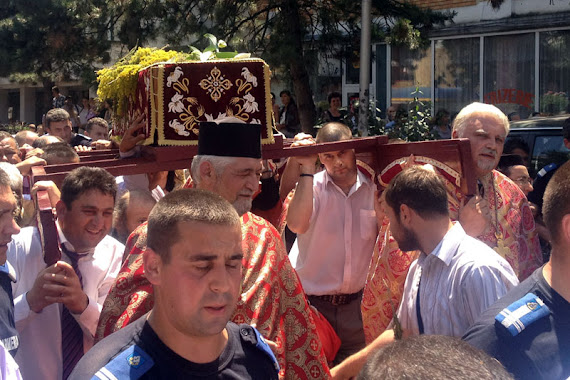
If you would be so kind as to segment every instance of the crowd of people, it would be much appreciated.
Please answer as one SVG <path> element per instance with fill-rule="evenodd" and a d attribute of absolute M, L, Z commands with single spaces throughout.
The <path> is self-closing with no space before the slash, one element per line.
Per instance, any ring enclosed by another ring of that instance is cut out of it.
<path fill-rule="evenodd" d="M 503 156 L 509 125 L 507 116 L 494 106 L 474 102 L 461 110 L 449 126 L 449 113 L 435 127 L 453 138 L 469 138 L 471 149 L 469 167 L 474 168 L 478 193 L 468 199 L 436 163 L 421 165 L 411 157 L 395 164 L 387 187 L 376 186 L 376 174 L 349 149 L 289 158 L 285 164 L 262 160 L 259 125 L 237 123 L 201 123 L 197 154 L 186 172 L 161 172 L 115 178 L 102 168 L 82 166 L 68 173 L 59 189 L 53 182 L 41 181 L 24 190 L 32 166 L 79 163 L 78 150 L 110 148 L 109 127 L 105 118 L 87 117 L 83 135 L 74 130 L 74 116 L 54 92 L 54 108 L 45 114 L 45 137 L 26 130 L 15 136 L 0 132 L 0 284 L 0 379 L 170 378 L 287 379 L 388 379 L 392 378 L 565 379 L 570 376 L 570 196 L 570 164 L 559 163 L 538 173 L 542 195 L 532 185 L 526 162 L 513 148 Z M 289 91 L 280 94 L 284 107 L 276 121 L 278 129 L 293 139 L 292 147 L 352 140 L 351 129 L 338 121 L 340 96 L 330 95 L 330 120 L 313 136 L 301 133 L 297 109 Z M 44 261 L 43 236 L 35 221 L 33 193 L 46 189 L 55 212 L 61 260 L 47 266 Z M 142 116 L 135 120 L 118 145 L 121 157 L 136 157 L 144 123 Z M 564 141 L 570 146 L 570 118 L 564 125 Z"/>

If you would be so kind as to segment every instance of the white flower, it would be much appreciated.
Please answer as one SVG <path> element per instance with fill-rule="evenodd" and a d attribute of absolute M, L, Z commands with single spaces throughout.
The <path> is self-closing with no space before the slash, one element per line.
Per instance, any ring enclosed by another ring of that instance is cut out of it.
<path fill-rule="evenodd" d="M 250 124 L 261 124 L 261 121 L 258 119 L 251 119 Z"/>
<path fill-rule="evenodd" d="M 214 119 L 212 115 L 210 114 L 204 114 L 205 118 L 206 116 L 206 121 L 214 122 L 219 121 L 226 118 L 227 117 L 226 113 L 218 113 L 218 116 Z"/>
<path fill-rule="evenodd" d="M 167 79 L 167 87 L 171 87 L 174 82 L 177 82 L 183 73 L 181 67 L 177 66 L 174 71 L 170 73 Z"/>
<path fill-rule="evenodd" d="M 245 79 L 248 82 L 252 83 L 253 87 L 257 87 L 257 78 L 251 73 L 247 67 L 243 67 L 242 70 L 241 74 Z"/>
<path fill-rule="evenodd" d="M 259 112 L 258 105 L 257 101 L 255 103 L 255 98 L 249 93 L 243 97 L 245 101 L 245 103 L 244 107 L 246 112 L 250 113 L 255 112 Z"/>
<path fill-rule="evenodd" d="M 178 134 L 182 136 L 189 136 L 190 134 L 187 130 L 186 132 L 184 125 L 179 122 L 178 119 L 174 119 L 170 121 L 169 126 L 174 129 L 175 129 Z"/>
<path fill-rule="evenodd" d="M 181 94 L 177 93 L 172 97 L 171 101 L 168 106 L 169 108 L 169 112 L 179 113 L 183 111 L 184 110 L 184 106 L 182 100 L 185 97 Z"/>

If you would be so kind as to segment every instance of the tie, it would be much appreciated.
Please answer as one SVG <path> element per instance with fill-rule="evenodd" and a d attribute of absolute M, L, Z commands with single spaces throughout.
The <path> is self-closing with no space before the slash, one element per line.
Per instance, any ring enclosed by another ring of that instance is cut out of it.
<path fill-rule="evenodd" d="M 416 300 L 416 309 L 417 313 L 418 325 L 420 335 L 424 334 L 424 330 L 423 321 L 421 316 L 420 301 L 420 296 L 421 276 L 421 271 L 419 280 L 418 285 Z"/>
<path fill-rule="evenodd" d="M 81 328 L 77 321 L 71 314 L 67 307 L 63 306 L 61 320 L 62 342 L 63 374 L 63 380 L 67 379 L 77 363 L 84 354 L 83 345 L 83 333 Z M 82 276 L 78 266 L 78 259 L 88 254 L 81 255 L 71 251 L 67 250 L 63 244 L 61 244 L 61 249 L 69 258 L 71 262 L 71 265 L 77 275 L 82 286 Z"/>

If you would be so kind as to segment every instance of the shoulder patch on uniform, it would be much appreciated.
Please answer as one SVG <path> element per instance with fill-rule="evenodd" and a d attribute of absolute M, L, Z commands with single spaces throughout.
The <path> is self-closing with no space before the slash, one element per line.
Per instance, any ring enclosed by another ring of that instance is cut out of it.
<path fill-rule="evenodd" d="M 540 170 L 537 174 L 537 177 L 542 177 L 551 171 L 557 169 L 558 165 L 554 163 L 550 163 L 552 164 L 547 165 Z"/>
<path fill-rule="evenodd" d="M 529 293 L 520 299 L 514 302 L 506 308 L 501 311 L 495 318 L 496 323 L 509 332 L 511 336 L 516 336 L 520 333 L 527 327 L 536 321 L 550 314 L 550 310 L 539 297 L 532 293 Z"/>
<path fill-rule="evenodd" d="M 94 375 L 91 380 L 108 380 L 127 379 L 134 380 L 138 379 L 150 369 L 154 364 L 154 362 L 150 356 L 139 347 L 136 345 L 132 345 L 115 357 Z"/>
<path fill-rule="evenodd" d="M 275 368 L 278 373 L 280 368 L 276 358 L 274 354 L 269 346 L 261 335 L 257 329 L 252 326 L 249 326 L 255 334 L 257 343 L 256 344 L 256 348 L 262 351 L 265 355 L 269 357 Z M 240 334 L 243 334 L 245 329 L 240 327 Z"/>

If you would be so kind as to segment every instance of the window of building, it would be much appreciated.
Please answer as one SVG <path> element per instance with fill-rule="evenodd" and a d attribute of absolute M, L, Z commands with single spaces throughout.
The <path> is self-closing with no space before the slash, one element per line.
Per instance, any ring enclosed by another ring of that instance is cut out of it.
<path fill-rule="evenodd" d="M 539 49 L 540 61 L 539 71 L 540 79 L 539 85 L 540 93 L 540 112 L 547 115 L 552 115 L 563 113 L 570 112 L 568 97 L 570 90 L 570 31 L 550 31 L 550 32 L 540 32 L 540 51 Z"/>
<path fill-rule="evenodd" d="M 431 100 L 431 49 L 419 50 L 411 50 L 405 47 L 393 46 L 391 48 L 391 102 L 394 104 L 404 104 L 413 100 L 416 89 L 417 87 L 421 92 L 418 97 L 422 100 L 428 102 Z"/>
<path fill-rule="evenodd" d="M 535 44 L 534 33 L 516 35 L 505 35 L 488 37 L 484 38 L 484 59 L 483 66 L 484 88 L 484 102 L 495 105 L 508 115 L 518 114 L 522 118 L 527 118 L 534 110 L 535 95 L 534 91 L 535 79 Z"/>
<path fill-rule="evenodd" d="M 464 106 L 474 101 L 478 101 L 480 97 L 479 69 L 480 69 L 480 38 L 463 38 L 461 39 L 451 39 L 435 41 L 435 55 L 434 59 L 435 67 L 434 77 L 435 95 L 435 100 L 434 110 L 437 112 L 443 109 L 448 111 L 452 115 L 459 112 Z"/>

